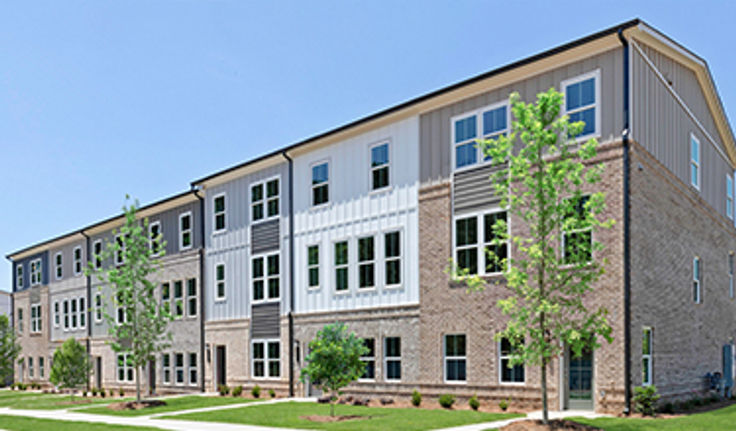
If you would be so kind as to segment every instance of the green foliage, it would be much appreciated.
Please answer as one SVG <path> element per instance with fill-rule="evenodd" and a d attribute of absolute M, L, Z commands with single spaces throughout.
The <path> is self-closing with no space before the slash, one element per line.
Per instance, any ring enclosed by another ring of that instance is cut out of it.
<path fill-rule="evenodd" d="M 439 397 L 438 401 L 441 406 L 448 409 L 452 407 L 455 401 L 455 396 L 451 394 L 443 394 Z"/>
<path fill-rule="evenodd" d="M 111 299 L 115 306 L 115 311 L 111 314 L 105 306 L 102 310 L 104 318 L 107 323 L 111 347 L 115 352 L 128 354 L 128 361 L 135 371 L 137 401 L 141 400 L 140 379 L 140 370 L 148 364 L 156 355 L 170 345 L 171 335 L 168 331 L 168 324 L 172 319 L 168 305 L 158 301 L 157 284 L 152 281 L 156 272 L 162 267 L 160 259 L 165 253 L 165 242 L 160 234 L 157 238 L 149 239 L 148 218 L 141 220 L 137 217 L 138 201 L 123 207 L 125 223 L 113 233 L 120 239 L 107 242 L 101 254 L 93 256 L 85 271 L 87 275 L 95 274 L 101 282 L 111 287 Z M 95 264 L 97 259 L 116 263 L 108 268 L 96 269 Z M 114 261 L 116 255 L 122 256 L 122 263 Z"/>
<path fill-rule="evenodd" d="M 412 393 L 411 402 L 413 406 L 418 407 L 421 405 L 422 400 L 422 396 L 418 390 L 414 390 Z"/>
<path fill-rule="evenodd" d="M 605 307 L 593 308 L 584 305 L 583 299 L 603 273 L 606 261 L 595 257 L 603 248 L 595 239 L 597 230 L 610 228 L 615 221 L 604 218 L 605 194 L 597 190 L 604 165 L 594 162 L 598 145 L 595 139 L 579 143 L 575 138 L 583 131 L 583 122 L 570 123 L 566 115 L 560 115 L 564 95 L 552 89 L 538 95 L 536 103 L 524 103 L 516 92 L 509 97 L 514 118 L 510 134 L 478 143 L 485 155 L 499 167 L 492 176 L 493 192 L 508 212 L 506 219 L 499 217 L 492 227 L 495 237 L 487 251 L 488 261 L 502 269 L 503 277 L 492 280 L 493 286 L 504 289 L 510 294 L 496 303 L 503 313 L 509 317 L 506 328 L 496 335 L 497 341 L 504 337 L 511 342 L 513 349 L 509 366 L 520 364 L 532 365 L 541 367 L 543 417 L 545 423 L 548 417 L 546 372 L 548 363 L 562 354 L 567 345 L 577 357 L 583 350 L 598 348 L 598 336 L 612 342 L 611 331 Z M 485 279 L 453 264 L 449 271 L 456 280 L 466 283 L 470 291 L 484 290 L 488 283 Z M 508 230 L 507 220 L 518 220 L 523 229 Z M 510 250 L 506 257 L 493 251 L 504 245 Z"/>
<path fill-rule="evenodd" d="M 8 316 L 4 315 L 0 315 L 0 387 L 12 381 L 13 372 L 15 362 L 21 350 L 21 345 L 17 343 L 15 330 L 10 324 Z"/>
<path fill-rule="evenodd" d="M 91 390 L 91 393 L 93 397 L 96 397 L 98 393 L 98 392 L 97 388 L 93 387 Z"/>
<path fill-rule="evenodd" d="M 100 395 L 103 399 L 104 398 L 106 397 L 106 392 L 104 388 L 100 388 Z"/>
<path fill-rule="evenodd" d="M 478 410 L 479 406 L 480 408 L 480 403 L 476 395 L 473 395 L 469 400 L 468 402 L 470 407 L 474 410 Z"/>
<path fill-rule="evenodd" d="M 507 400 L 500 400 L 498 404 L 499 408 L 503 411 L 505 411 L 508 409 L 509 405 L 509 401 Z"/>
<path fill-rule="evenodd" d="M 635 394 L 633 399 L 636 411 L 644 415 L 653 416 L 655 412 L 655 404 L 660 398 L 656 388 L 653 384 L 649 386 L 644 386 L 636 387 L 634 391 Z"/>
<path fill-rule="evenodd" d="M 243 389 L 242 385 L 238 385 L 232 389 L 232 396 L 235 397 L 239 397 L 242 395 Z M 222 393 L 221 394 L 222 396 Z"/>
<path fill-rule="evenodd" d="M 226 385 L 221 384 L 219 385 L 218 386 L 218 391 L 221 396 L 225 396 L 229 394 L 230 392 L 230 388 Z M 242 392 L 242 388 L 241 386 L 241 390 Z"/>
<path fill-rule="evenodd" d="M 251 390 L 251 395 L 255 398 L 259 398 L 261 393 L 261 388 L 259 385 L 255 385 Z"/>
<path fill-rule="evenodd" d="M 314 385 L 320 388 L 325 392 L 331 394 L 331 415 L 334 415 L 334 404 L 341 389 L 359 378 L 365 372 L 365 365 L 359 358 L 369 352 L 362 340 L 353 333 L 348 333 L 347 327 L 342 323 L 327 324 L 318 332 L 316 337 L 309 344 L 309 354 L 305 357 L 307 364 L 302 370 L 300 379 L 304 382 L 307 378 Z"/>
<path fill-rule="evenodd" d="M 274 390 L 273 389 L 269 389 L 268 393 L 271 398 L 275 398 L 276 396 L 276 394 Z"/>
<path fill-rule="evenodd" d="M 660 413 L 670 414 L 674 414 L 675 410 L 675 406 L 672 402 L 668 402 L 665 404 L 659 409 Z"/>
<path fill-rule="evenodd" d="M 52 365 L 50 373 L 49 380 L 55 385 L 61 388 L 74 390 L 87 382 L 88 374 L 91 369 L 91 365 L 88 360 L 87 353 L 84 347 L 73 338 L 69 338 L 54 352 Z"/>
<path fill-rule="evenodd" d="M 118 393 L 120 397 L 124 397 L 124 390 L 121 388 L 120 387 Z"/>

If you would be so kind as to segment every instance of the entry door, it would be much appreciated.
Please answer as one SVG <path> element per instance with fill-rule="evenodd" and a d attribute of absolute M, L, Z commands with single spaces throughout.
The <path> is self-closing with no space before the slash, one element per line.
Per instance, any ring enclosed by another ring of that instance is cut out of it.
<path fill-rule="evenodd" d="M 216 377 L 217 385 L 226 385 L 226 350 L 225 346 L 216 346 L 216 355 L 217 373 Z"/>
<path fill-rule="evenodd" d="M 574 357 L 572 351 L 568 350 L 566 355 L 567 359 L 567 375 L 568 377 L 566 399 L 566 408 L 574 410 L 588 410 L 593 409 L 593 354 L 591 350 L 584 351 L 580 357 Z"/>
<path fill-rule="evenodd" d="M 102 360 L 101 356 L 97 356 L 96 359 L 96 367 L 95 371 L 96 387 L 98 388 L 102 388 Z"/>
<path fill-rule="evenodd" d="M 149 362 L 148 367 L 149 373 L 148 377 L 149 389 L 149 394 L 152 395 L 156 392 L 156 363 L 155 359 L 150 361 Z"/>

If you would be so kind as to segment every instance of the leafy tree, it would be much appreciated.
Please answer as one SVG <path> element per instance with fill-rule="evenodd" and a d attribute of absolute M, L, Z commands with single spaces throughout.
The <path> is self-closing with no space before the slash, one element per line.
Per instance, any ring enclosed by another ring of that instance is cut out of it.
<path fill-rule="evenodd" d="M 368 349 L 361 338 L 357 337 L 353 332 L 349 333 L 344 323 L 333 323 L 323 327 L 309 344 L 310 353 L 306 356 L 307 366 L 301 370 L 301 381 L 309 378 L 311 383 L 330 394 L 330 414 L 334 417 L 334 406 L 341 389 L 360 378 L 365 371 L 365 365 L 359 358 L 368 353 Z"/>
<path fill-rule="evenodd" d="M 91 368 L 91 364 L 88 359 L 86 350 L 75 338 L 69 338 L 54 352 L 53 361 L 49 378 L 54 385 L 64 388 L 73 390 L 85 384 L 87 382 L 88 374 Z M 71 397 L 75 394 L 72 390 Z"/>
<path fill-rule="evenodd" d="M 598 335 L 610 343 L 612 339 L 605 308 L 588 309 L 583 300 L 604 271 L 605 261 L 593 260 L 594 252 L 602 250 L 602 245 L 595 240 L 595 232 L 613 226 L 613 220 L 602 220 L 606 196 L 600 191 L 590 192 L 600 182 L 603 165 L 593 163 L 598 144 L 594 138 L 582 143 L 575 138 L 585 129 L 582 121 L 570 122 L 567 115 L 560 116 L 563 94 L 552 89 L 538 95 L 536 103 L 523 103 L 515 92 L 510 97 L 514 120 L 509 135 L 478 143 L 485 154 L 500 168 L 491 177 L 495 193 L 507 209 L 509 218 L 520 224 L 510 233 L 506 219 L 498 217 L 493 226 L 494 240 L 486 251 L 488 262 L 502 269 L 504 277 L 491 283 L 505 288 L 509 295 L 498 301 L 498 307 L 509 318 L 505 329 L 496 335 L 497 340 L 505 338 L 511 342 L 513 352 L 509 366 L 524 364 L 540 367 L 544 424 L 548 421 L 547 370 L 551 360 L 562 354 L 567 345 L 577 357 L 585 350 L 599 348 Z M 466 282 L 470 292 L 487 288 L 488 281 L 455 264 L 451 272 L 456 278 Z M 504 244 L 510 252 L 504 254 Z"/>
<path fill-rule="evenodd" d="M 4 385 L 11 380 L 13 374 L 15 361 L 21 350 L 21 346 L 17 343 L 15 331 L 13 327 L 10 324 L 8 316 L 4 315 L 0 315 L 0 385 Z"/>
<path fill-rule="evenodd" d="M 170 345 L 171 335 L 167 330 L 168 324 L 172 319 L 168 304 L 163 304 L 158 301 L 156 295 L 156 284 L 150 280 L 161 267 L 160 257 L 165 254 L 165 243 L 160 234 L 155 238 L 148 238 L 148 219 L 140 220 L 137 216 L 138 201 L 133 204 L 123 207 L 125 222 L 122 227 L 114 232 L 117 240 L 107 242 L 100 256 L 94 256 L 87 269 L 87 274 L 96 273 L 100 281 L 110 286 L 112 291 L 111 298 L 116 310 L 112 314 L 103 308 L 104 318 L 108 325 L 112 349 L 117 353 L 126 353 L 129 365 L 135 369 L 136 393 L 137 402 L 141 400 L 141 371 L 156 355 Z M 96 259 L 113 261 L 113 266 L 97 271 L 94 264 Z"/>

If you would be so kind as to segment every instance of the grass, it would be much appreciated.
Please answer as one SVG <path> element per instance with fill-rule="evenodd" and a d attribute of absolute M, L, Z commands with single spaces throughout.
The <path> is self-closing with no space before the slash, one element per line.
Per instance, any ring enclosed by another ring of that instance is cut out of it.
<path fill-rule="evenodd" d="M 89 408 L 75 409 L 76 412 L 120 416 L 139 416 L 200 408 L 250 402 L 255 400 L 242 398 L 224 397 L 186 396 L 165 399 L 167 406 L 154 407 L 138 410 L 112 410 L 104 406 L 91 407 Z"/>
<path fill-rule="evenodd" d="M 394 431 L 422 431 L 513 418 L 521 415 L 509 414 L 485 413 L 467 410 L 460 411 L 366 407 L 339 405 L 335 407 L 336 415 L 357 415 L 371 418 L 332 423 L 321 423 L 300 419 L 301 416 L 318 415 L 328 416 L 330 411 L 329 405 L 323 404 L 299 402 L 285 402 L 282 403 L 254 406 L 202 413 L 177 415 L 163 417 L 167 419 L 174 419 L 268 426 L 290 428 L 313 429 L 335 431 L 366 431 L 371 430 Z"/>
<path fill-rule="evenodd" d="M 731 406 L 716 410 L 668 419 L 645 419 L 611 418 L 586 419 L 582 418 L 570 418 L 577 422 L 598 427 L 608 431 L 702 431 L 731 431 L 736 429 L 736 404 Z"/>
<path fill-rule="evenodd" d="M 70 396 L 66 394 L 46 394 L 35 392 L 0 391 L 0 407 L 6 407 L 18 409 L 23 409 L 36 410 L 34 409 L 46 410 L 65 409 L 88 405 L 101 404 L 105 404 L 123 399 L 117 398 L 112 399 L 108 398 L 103 399 L 87 397 L 75 396 L 74 401 L 80 404 L 70 404 Z"/>
<path fill-rule="evenodd" d="M 13 416 L 11 415 L 0 415 L 0 425 L 4 430 L 13 431 L 39 431 L 43 430 L 66 431 L 105 431 L 109 430 L 114 431 L 161 431 L 157 428 L 151 428 L 128 426 L 113 425 L 101 423 L 90 423 L 71 421 L 62 421 Z"/>

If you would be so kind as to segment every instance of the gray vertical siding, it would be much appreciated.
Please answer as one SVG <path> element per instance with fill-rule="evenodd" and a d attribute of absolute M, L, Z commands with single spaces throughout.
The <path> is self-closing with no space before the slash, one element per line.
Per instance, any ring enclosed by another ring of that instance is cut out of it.
<path fill-rule="evenodd" d="M 274 219 L 261 223 L 255 224 L 251 226 L 251 253 L 255 255 L 256 254 L 265 253 L 279 249 L 280 243 L 280 220 Z"/>
<path fill-rule="evenodd" d="M 491 175 L 500 168 L 488 165 L 474 169 L 462 171 L 454 175 L 453 187 L 454 213 L 462 213 L 500 204 L 500 198 L 495 194 L 495 190 L 492 185 Z"/>
<path fill-rule="evenodd" d="M 77 247 L 81 247 L 82 253 L 82 258 L 83 270 L 86 266 L 86 246 L 85 241 L 76 241 L 63 246 L 49 250 L 49 260 L 50 264 L 49 273 L 49 278 L 52 283 L 76 277 L 83 277 L 83 272 L 81 275 L 75 276 L 73 270 L 73 250 Z M 56 254 L 60 252 L 62 253 L 62 270 L 63 274 L 61 279 L 56 279 Z"/>
<path fill-rule="evenodd" d="M 30 262 L 39 258 L 41 259 L 42 265 L 42 285 L 45 285 L 49 283 L 49 255 L 48 251 L 44 251 L 14 262 L 13 263 L 12 284 L 14 292 L 18 290 L 16 274 L 17 274 L 17 266 L 23 266 L 23 289 L 19 290 L 27 290 L 30 286 Z"/>
<path fill-rule="evenodd" d="M 180 252 L 179 245 L 179 219 L 180 215 L 190 211 L 192 215 L 192 237 L 193 248 L 199 248 L 202 243 L 201 232 L 199 228 L 200 208 L 199 202 L 195 201 L 148 217 L 149 223 L 160 222 L 162 235 L 166 245 L 165 250 L 167 256 L 173 255 Z"/>
<path fill-rule="evenodd" d="M 253 339 L 264 338 L 279 338 L 280 334 L 280 308 L 278 303 L 268 303 L 266 304 L 257 304 L 252 306 L 252 315 L 251 336 Z"/>

